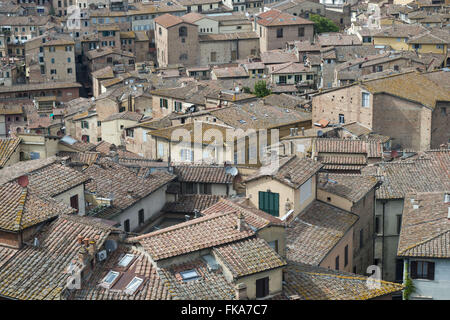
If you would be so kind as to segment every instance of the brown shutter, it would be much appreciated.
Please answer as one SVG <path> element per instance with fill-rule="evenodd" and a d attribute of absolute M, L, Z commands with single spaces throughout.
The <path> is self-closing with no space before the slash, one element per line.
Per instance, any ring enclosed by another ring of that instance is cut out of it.
<path fill-rule="evenodd" d="M 433 262 L 428 262 L 428 272 L 427 279 L 432 280 L 434 280 L 435 268 L 435 263 Z"/>
<path fill-rule="evenodd" d="M 412 261 L 411 264 L 411 278 L 413 279 L 417 279 L 417 261 Z"/>

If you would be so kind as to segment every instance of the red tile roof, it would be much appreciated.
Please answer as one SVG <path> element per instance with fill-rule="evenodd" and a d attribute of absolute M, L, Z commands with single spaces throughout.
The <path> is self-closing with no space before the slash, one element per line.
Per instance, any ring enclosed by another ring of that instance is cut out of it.
<path fill-rule="evenodd" d="M 314 22 L 305 19 L 300 17 L 291 15 L 291 14 L 272 9 L 263 13 L 259 14 L 256 19 L 258 24 L 265 26 L 274 26 L 295 25 L 299 25 L 314 24 Z"/>

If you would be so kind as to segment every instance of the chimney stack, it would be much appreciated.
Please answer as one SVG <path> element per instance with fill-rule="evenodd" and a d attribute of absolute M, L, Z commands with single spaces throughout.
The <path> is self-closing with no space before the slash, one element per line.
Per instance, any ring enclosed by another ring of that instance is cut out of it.
<path fill-rule="evenodd" d="M 88 251 L 90 255 L 90 256 L 94 256 L 96 251 L 96 241 L 94 240 L 90 240 L 89 243 Z"/>
<path fill-rule="evenodd" d="M 240 283 L 236 285 L 235 289 L 236 299 L 239 300 L 246 300 L 248 299 L 247 294 L 247 287 L 244 283 Z"/>
<path fill-rule="evenodd" d="M 88 248 L 89 246 L 89 238 L 84 238 L 83 241 L 85 247 Z"/>
<path fill-rule="evenodd" d="M 238 213 L 237 222 L 237 228 L 239 231 L 243 231 L 245 221 L 244 218 L 243 214 L 240 212 Z"/>
<path fill-rule="evenodd" d="M 17 181 L 20 186 L 24 188 L 28 186 L 29 182 L 28 176 L 26 175 L 22 175 L 24 176 L 20 176 Z"/>

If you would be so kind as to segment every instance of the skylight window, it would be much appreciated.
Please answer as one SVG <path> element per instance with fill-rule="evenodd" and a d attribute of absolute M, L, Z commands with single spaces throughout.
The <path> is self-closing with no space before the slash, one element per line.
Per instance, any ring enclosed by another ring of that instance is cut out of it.
<path fill-rule="evenodd" d="M 240 120 L 238 121 L 242 124 L 245 124 L 247 122 L 244 120 Z"/>
<path fill-rule="evenodd" d="M 182 276 L 183 281 L 186 281 L 184 282 L 195 280 L 199 278 L 199 275 L 196 270 L 192 269 L 193 270 L 189 270 L 181 272 L 180 273 L 181 277 Z"/>
<path fill-rule="evenodd" d="M 110 270 L 106 276 L 104 278 L 102 282 L 109 287 L 111 287 L 114 282 L 118 277 L 121 274 L 118 272 Z"/>
<path fill-rule="evenodd" d="M 123 267 L 127 267 L 130 263 L 133 260 L 134 256 L 133 254 L 127 254 L 121 258 L 118 264 L 119 266 Z"/>
<path fill-rule="evenodd" d="M 134 277 L 127 286 L 126 285 L 125 292 L 128 294 L 134 294 L 134 293 L 139 287 L 142 284 L 143 280 L 143 279 L 138 277 Z"/>

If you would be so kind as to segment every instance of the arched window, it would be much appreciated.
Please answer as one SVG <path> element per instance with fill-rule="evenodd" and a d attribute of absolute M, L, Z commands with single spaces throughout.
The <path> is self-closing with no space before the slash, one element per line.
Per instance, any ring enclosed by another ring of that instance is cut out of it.
<path fill-rule="evenodd" d="M 188 59 L 188 55 L 186 54 L 181 54 L 179 58 L 181 60 L 187 60 Z"/>
<path fill-rule="evenodd" d="M 179 29 L 179 36 L 182 37 L 187 37 L 187 27 L 183 26 L 182 25 Z"/>

